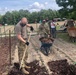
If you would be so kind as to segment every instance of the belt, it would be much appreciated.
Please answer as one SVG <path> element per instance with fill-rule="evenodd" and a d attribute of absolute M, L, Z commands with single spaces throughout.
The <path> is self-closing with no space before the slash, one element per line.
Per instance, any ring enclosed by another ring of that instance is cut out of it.
<path fill-rule="evenodd" d="M 25 40 L 29 40 L 27 38 L 23 38 Z"/>

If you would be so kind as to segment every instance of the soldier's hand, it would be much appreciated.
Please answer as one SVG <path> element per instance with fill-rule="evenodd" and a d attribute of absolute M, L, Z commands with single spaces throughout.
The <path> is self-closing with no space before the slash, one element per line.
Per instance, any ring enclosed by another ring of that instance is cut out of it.
<path fill-rule="evenodd" d="M 34 31 L 34 29 L 31 25 L 30 30 L 33 31 Z"/>
<path fill-rule="evenodd" d="M 29 42 L 24 43 L 28 46 L 29 46 Z"/>

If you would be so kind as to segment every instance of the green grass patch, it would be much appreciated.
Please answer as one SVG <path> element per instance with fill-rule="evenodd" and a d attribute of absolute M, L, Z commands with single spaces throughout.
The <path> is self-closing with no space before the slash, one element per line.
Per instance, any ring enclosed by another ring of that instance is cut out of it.
<path fill-rule="evenodd" d="M 71 43 L 76 45 L 76 42 L 72 42 L 70 41 L 68 33 L 57 33 L 57 38 L 60 38 L 65 41 L 69 43 Z"/>

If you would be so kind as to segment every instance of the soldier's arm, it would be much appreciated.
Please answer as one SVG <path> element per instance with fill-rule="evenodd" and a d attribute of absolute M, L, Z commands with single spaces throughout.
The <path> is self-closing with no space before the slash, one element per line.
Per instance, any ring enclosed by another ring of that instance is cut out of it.
<path fill-rule="evenodd" d="M 25 25 L 28 27 L 31 27 L 31 25 L 29 24 Z"/>
<path fill-rule="evenodd" d="M 17 34 L 17 38 L 20 40 L 25 43 L 26 41 L 22 38 L 20 34 Z"/>

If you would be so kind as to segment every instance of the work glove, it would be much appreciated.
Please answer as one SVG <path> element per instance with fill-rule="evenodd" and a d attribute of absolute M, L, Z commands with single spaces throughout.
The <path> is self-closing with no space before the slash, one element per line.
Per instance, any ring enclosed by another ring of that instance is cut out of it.
<path fill-rule="evenodd" d="M 34 31 L 34 29 L 31 25 L 30 30 L 33 31 Z"/>
<path fill-rule="evenodd" d="M 14 67 L 19 70 L 20 66 L 20 64 L 18 63 L 14 63 Z"/>
<path fill-rule="evenodd" d="M 29 46 L 29 42 L 24 43 L 28 46 Z"/>

